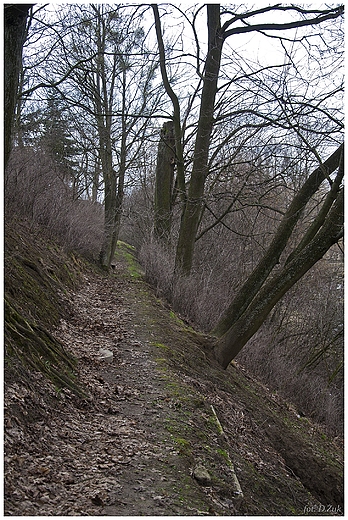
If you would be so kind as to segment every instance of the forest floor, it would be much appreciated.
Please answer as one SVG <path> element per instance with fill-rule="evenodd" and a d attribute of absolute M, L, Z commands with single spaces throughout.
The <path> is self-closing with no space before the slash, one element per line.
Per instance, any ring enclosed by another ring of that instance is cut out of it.
<path fill-rule="evenodd" d="M 204 349 L 201 335 L 190 328 L 163 302 L 156 297 L 144 279 L 128 245 L 120 244 L 114 270 L 109 276 L 92 269 L 84 269 L 79 287 L 66 293 L 70 312 L 52 332 L 77 359 L 77 378 L 87 397 L 78 397 L 68 389 L 58 390 L 38 372 L 32 372 L 29 377 L 19 377 L 20 371 L 7 369 L 5 377 L 5 499 L 4 514 L 8 516 L 271 516 L 323 516 L 343 514 L 343 439 L 333 439 L 321 428 L 305 417 L 300 417 L 294 408 L 256 380 L 235 362 L 225 372 L 212 360 Z M 113 355 L 111 362 L 100 359 L 99 349 L 108 349 Z"/>

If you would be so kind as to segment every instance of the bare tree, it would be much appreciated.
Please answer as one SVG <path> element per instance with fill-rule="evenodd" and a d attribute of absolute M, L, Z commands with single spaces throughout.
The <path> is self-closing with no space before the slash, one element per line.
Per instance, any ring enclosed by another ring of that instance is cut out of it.
<path fill-rule="evenodd" d="M 56 89 L 69 108 L 75 139 L 80 134 L 85 150 L 81 156 L 86 168 L 86 185 L 92 184 L 92 194 L 94 198 L 100 184 L 98 176 L 102 176 L 103 190 L 103 200 L 105 213 L 104 240 L 100 256 L 101 265 L 108 270 L 112 261 L 118 237 L 127 174 L 134 168 L 151 119 L 151 111 L 156 103 L 158 95 L 152 84 L 157 64 L 151 60 L 143 44 L 144 34 L 133 12 L 119 6 L 115 8 L 97 4 L 91 4 L 58 11 L 58 20 L 53 25 L 47 24 L 53 35 L 46 36 L 50 50 L 46 57 L 38 56 L 38 65 L 31 65 L 38 81 L 26 89 L 25 96 L 40 92 L 45 93 L 48 87 Z"/>
<path fill-rule="evenodd" d="M 113 259 L 119 233 L 127 171 L 131 169 L 141 146 L 141 141 L 146 133 L 151 109 L 156 100 L 156 95 L 150 100 L 151 86 L 156 66 L 150 63 L 142 45 L 143 33 L 140 27 L 125 14 L 101 5 L 91 5 L 91 12 L 87 14 L 85 8 L 79 26 L 84 38 L 89 39 L 89 56 L 76 56 L 75 60 L 79 62 L 70 77 L 74 79 L 74 85 L 81 97 L 78 101 L 81 108 L 86 107 L 90 116 L 94 119 L 99 141 L 98 147 L 104 186 L 104 208 L 105 214 L 104 241 L 100 257 L 101 265 L 108 270 Z M 147 117 L 142 118 L 146 112 Z"/>
<path fill-rule="evenodd" d="M 240 194 L 233 194 L 229 205 L 204 232 L 198 233 L 204 209 L 209 209 L 206 189 L 208 179 L 226 167 L 225 151 L 230 140 L 235 141 L 235 154 L 244 151 L 245 157 L 254 137 L 262 132 L 265 147 L 276 133 L 290 142 L 296 136 L 306 166 L 298 176 L 294 198 L 289 203 L 271 241 L 255 268 L 247 278 L 212 333 L 221 338 L 215 344 L 214 356 L 225 367 L 260 326 L 277 301 L 336 243 L 342 238 L 342 145 L 325 162 L 320 158 L 335 144 L 342 142 L 342 123 L 335 113 L 342 88 L 342 84 L 335 84 L 317 97 L 309 79 L 302 77 L 292 56 L 291 45 L 297 42 L 314 62 L 316 54 L 310 43 L 311 28 L 342 17 L 343 6 L 325 9 L 304 9 L 300 7 L 273 5 L 254 10 L 238 12 L 215 5 L 207 5 L 208 48 L 200 78 L 202 85 L 195 137 L 191 172 L 188 178 L 187 194 L 183 202 L 183 209 L 176 254 L 176 271 L 187 276 L 191 271 L 196 240 L 218 223 L 222 223 Z M 278 39 L 284 50 L 285 62 L 279 65 L 235 70 L 221 69 L 221 64 L 227 62 L 222 50 L 234 35 L 251 34 L 255 32 Z M 329 189 L 316 217 L 308 220 L 308 227 L 297 245 L 289 246 L 294 239 L 294 229 L 308 204 L 324 182 L 328 183 Z M 154 7 L 156 28 L 162 66 L 162 77 L 176 114 L 181 114 L 176 107 L 178 97 L 167 83 L 163 46 L 158 18 Z M 291 16 L 280 23 L 258 23 L 257 16 L 281 14 Z M 320 65 L 316 67 L 316 85 L 321 77 L 325 84 L 329 72 Z M 293 251 L 283 266 L 276 268 L 283 252 L 292 247 Z M 319 164 L 305 182 L 309 164 Z M 221 135 L 221 125 L 223 121 L 229 124 Z M 286 37 L 286 31 L 302 31 L 296 35 L 292 32 Z M 331 74 L 336 73 L 331 57 Z M 331 97 L 333 101 L 328 109 L 326 101 Z M 289 70 L 295 70 L 291 78 Z M 285 174 L 284 183 L 288 182 Z"/>
<path fill-rule="evenodd" d="M 22 56 L 24 40 L 26 32 L 26 25 L 29 12 L 34 4 L 5 4 L 4 8 L 4 107 L 4 165 L 6 169 L 10 154 L 12 145 L 12 138 L 19 83 L 19 77 L 22 65 Z"/>
<path fill-rule="evenodd" d="M 221 21 L 221 8 L 219 4 L 207 5 L 208 49 L 204 62 L 203 73 L 201 74 L 202 86 L 193 157 L 192 171 L 190 176 L 188 191 L 184 201 L 183 212 L 176 255 L 176 269 L 184 274 L 189 274 L 192 266 L 195 242 L 201 216 L 204 190 L 207 177 L 209 173 L 209 157 L 211 138 L 215 122 L 214 115 L 216 108 L 216 101 L 223 49 L 227 40 L 232 36 L 255 32 L 266 33 L 272 31 L 271 35 L 289 30 L 314 26 L 324 22 L 342 16 L 343 6 L 331 9 L 321 10 L 307 10 L 294 6 L 287 7 L 278 5 L 270 6 L 240 14 L 226 8 L 222 10 L 223 16 L 225 21 Z M 160 28 L 157 6 L 153 6 L 160 57 L 163 82 L 174 108 L 174 116 L 176 120 L 180 117 L 180 109 L 178 105 L 178 98 L 168 81 L 168 77 L 165 67 L 164 48 Z M 268 14 L 272 16 L 280 13 L 288 13 L 298 15 L 290 21 L 279 23 L 253 23 L 254 18 L 260 15 Z M 182 142 L 183 131 L 178 129 L 175 133 L 177 142 Z"/>
<path fill-rule="evenodd" d="M 293 201 L 288 211 L 284 217 L 270 246 L 254 270 L 240 289 L 230 305 L 211 333 L 220 337 L 214 348 L 214 355 L 223 367 L 227 367 L 230 362 L 259 328 L 275 305 L 282 297 L 331 247 L 343 238 L 343 193 L 342 182 L 344 171 L 343 158 L 343 145 L 336 151 L 323 165 L 314 171 Z M 285 260 L 283 266 L 269 279 L 270 274 L 278 263 L 295 226 L 311 197 L 318 189 L 327 176 L 332 174 L 337 169 L 337 173 L 318 214 L 297 246 Z"/>

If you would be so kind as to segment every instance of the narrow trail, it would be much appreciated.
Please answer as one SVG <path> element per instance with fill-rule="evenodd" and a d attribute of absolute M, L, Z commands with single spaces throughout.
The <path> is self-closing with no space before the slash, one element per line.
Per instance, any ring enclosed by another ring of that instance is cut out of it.
<path fill-rule="evenodd" d="M 158 334 L 152 333 L 151 318 L 146 312 L 148 296 L 126 270 L 124 260 L 116 266 L 115 276 L 106 277 L 92 273 L 85 274 L 81 288 L 69 296 L 72 313 L 68 321 L 62 321 L 54 334 L 78 360 L 78 378 L 89 398 L 79 399 L 66 389 L 58 396 L 47 381 L 37 374 L 41 387 L 41 397 L 17 384 L 7 385 L 6 403 L 9 409 L 18 408 L 17 414 L 21 419 L 25 414 L 26 432 L 14 417 L 8 427 L 10 447 L 6 461 L 7 472 L 6 515 L 75 516 L 116 516 L 203 515 L 209 514 L 205 493 L 189 474 L 185 459 L 179 456 L 180 448 L 169 432 L 170 417 L 176 414 L 176 402 L 168 388 L 168 373 L 162 374 L 156 361 Z M 99 349 L 108 349 L 114 354 L 111 364 L 100 359 Z"/>
<path fill-rule="evenodd" d="M 39 373 L 32 374 L 32 379 L 24 384 L 17 380 L 7 381 L 5 388 L 6 468 L 5 511 L 6 516 L 204 516 L 329 514 L 342 515 L 343 494 L 341 473 L 342 453 L 340 442 L 325 441 L 320 430 L 306 419 L 299 419 L 294 410 L 236 365 L 225 371 L 208 360 L 196 335 L 157 299 L 136 270 L 131 268 L 125 250 L 118 255 L 114 273 L 109 276 L 85 270 L 80 288 L 67 296 L 71 313 L 53 333 L 77 359 L 78 380 L 85 390 L 87 398 L 78 397 L 68 390 L 58 391 Z M 209 470 L 207 482 L 199 479 L 196 470 L 200 464 Z M 113 357 L 110 363 L 101 359 L 100 349 L 112 351 Z M 237 474 L 244 496 L 242 501 L 236 486 Z"/>
<path fill-rule="evenodd" d="M 117 271 L 115 278 L 107 279 L 96 278 L 86 279 L 83 288 L 74 298 L 75 315 L 61 338 L 69 345 L 80 362 L 80 377 L 91 393 L 100 392 L 99 403 L 104 409 L 98 418 L 98 454 L 92 455 L 90 462 L 95 458 L 99 463 L 99 490 L 94 501 L 103 508 L 98 512 L 102 515 L 197 515 L 199 511 L 195 496 L 191 497 L 191 507 L 185 506 L 180 499 L 176 484 L 180 479 L 180 472 L 184 471 L 178 459 L 178 450 L 165 427 L 166 420 L 173 413 L 172 402 L 165 389 L 166 377 L 162 377 L 150 352 L 154 347 L 150 344 L 154 339 L 143 312 L 135 312 L 147 305 L 139 299 L 141 293 L 131 294 L 134 290 L 134 281 L 117 278 Z M 107 349 L 113 352 L 113 362 L 99 361 L 99 349 Z M 132 311 L 127 305 L 132 300 Z M 87 460 L 85 465 L 87 472 L 89 464 Z M 91 478 L 95 479 L 92 469 Z"/>

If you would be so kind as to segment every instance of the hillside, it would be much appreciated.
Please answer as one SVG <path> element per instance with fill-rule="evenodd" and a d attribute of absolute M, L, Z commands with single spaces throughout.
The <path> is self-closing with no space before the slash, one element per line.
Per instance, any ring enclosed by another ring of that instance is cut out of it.
<path fill-rule="evenodd" d="M 162 301 L 156 298 L 151 288 L 143 279 L 131 247 L 120 242 L 112 273 L 107 275 L 73 255 L 68 255 L 57 245 L 50 243 L 20 223 L 6 230 L 5 293 L 10 309 L 6 315 L 5 394 L 5 516 L 76 516 L 162 516 L 343 515 L 343 440 L 330 438 L 324 430 L 305 417 L 300 417 L 294 408 L 256 380 L 241 365 L 233 364 L 224 372 L 211 358 L 205 346 L 210 341 L 190 328 Z M 103 359 L 100 348 L 112 352 L 112 360 Z"/>

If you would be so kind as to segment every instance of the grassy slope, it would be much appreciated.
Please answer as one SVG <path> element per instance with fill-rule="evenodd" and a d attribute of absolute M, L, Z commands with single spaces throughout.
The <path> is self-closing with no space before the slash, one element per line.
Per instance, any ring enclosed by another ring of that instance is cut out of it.
<path fill-rule="evenodd" d="M 130 286 L 129 303 L 142 317 L 144 327 L 150 330 L 153 338 L 152 351 L 158 369 L 167 380 L 167 392 L 175 404 L 176 413 L 167 418 L 166 428 L 180 449 L 180 455 L 189 468 L 201 461 L 212 476 L 212 493 L 221 505 L 231 498 L 233 465 L 244 494 L 244 500 L 239 506 L 239 515 L 289 515 L 316 514 L 334 508 L 339 512 L 343 510 L 343 456 L 340 442 L 327 437 L 324 431 L 307 419 L 298 416 L 292 406 L 279 398 L 258 382 L 240 366 L 232 365 L 225 372 L 212 360 L 203 346 L 205 339 L 190 329 L 162 302 L 154 297 L 150 287 L 141 279 L 129 247 L 122 244 L 117 255 L 128 265 L 128 275 L 133 282 Z M 7 329 L 6 377 L 21 379 L 34 369 L 44 371 L 57 387 L 66 385 L 78 388 L 73 375 L 74 361 L 65 347 L 56 343 L 47 331 L 63 316 L 67 317 L 69 312 L 68 293 L 78 281 L 86 266 L 73 256 L 68 257 L 56 246 L 29 232 L 22 223 L 6 231 L 5 280 L 5 294 L 12 309 Z M 24 335 L 29 334 L 31 349 L 25 348 L 27 341 L 21 341 Z M 16 316 L 15 331 L 11 321 L 14 312 Z M 43 349 L 42 340 L 47 348 Z"/>
<path fill-rule="evenodd" d="M 151 288 L 139 280 L 130 296 L 133 307 L 138 307 L 138 313 L 143 313 L 145 329 L 151 330 L 158 369 L 168 377 L 168 390 L 177 403 L 177 409 L 182 412 L 169 420 L 168 429 L 181 446 L 183 455 L 188 459 L 188 467 L 192 467 L 197 460 L 202 460 L 213 476 L 215 489 L 219 490 L 220 500 L 228 499 L 232 492 L 229 460 L 233 463 L 244 494 L 244 500 L 239 509 L 239 514 L 256 515 L 299 515 L 310 513 L 330 512 L 331 508 L 338 513 L 343 510 L 343 456 L 341 443 L 337 440 L 330 440 L 323 430 L 305 417 L 300 417 L 292 405 L 285 402 L 249 374 L 240 366 L 233 364 L 225 371 L 212 360 L 204 346 L 210 341 L 188 327 L 161 301 L 154 297 Z M 223 430 L 222 435 L 214 417 L 215 413 Z"/>

